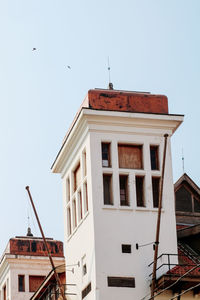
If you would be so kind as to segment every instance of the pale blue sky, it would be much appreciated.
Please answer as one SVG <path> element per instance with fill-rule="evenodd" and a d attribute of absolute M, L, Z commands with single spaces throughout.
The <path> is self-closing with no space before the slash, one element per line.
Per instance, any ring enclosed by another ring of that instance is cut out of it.
<path fill-rule="evenodd" d="M 185 170 L 199 186 L 199 118 L 200 108 L 199 91 L 200 69 L 200 0 L 98 0 L 76 0 L 72 1 L 62 0 L 0 0 L 0 143 L 1 149 L 0 164 L 1 168 L 0 177 L 0 229 L 0 254 L 11 236 L 26 234 L 28 198 L 24 187 L 29 184 L 46 235 L 63 240 L 63 224 L 61 182 L 59 175 L 51 174 L 50 167 L 61 145 L 62 140 L 70 124 L 88 89 L 97 87 L 106 88 L 108 83 L 107 58 L 109 54 L 111 67 L 111 78 L 115 89 L 143 91 L 168 95 L 170 113 L 185 114 L 185 121 L 172 139 L 174 182 L 182 173 L 182 147 L 184 148 Z M 36 223 L 33 225 L 31 219 L 31 226 L 34 234 L 39 234 Z M 37 51 L 31 51 L 34 46 Z M 71 65 L 71 70 L 66 67 Z"/>

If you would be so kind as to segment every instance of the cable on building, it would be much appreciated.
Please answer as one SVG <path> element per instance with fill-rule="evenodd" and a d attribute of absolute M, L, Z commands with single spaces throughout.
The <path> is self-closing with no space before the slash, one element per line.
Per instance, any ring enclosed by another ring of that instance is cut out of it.
<path fill-rule="evenodd" d="M 197 265 L 191 269 L 189 270 L 180 277 L 172 284 L 162 290 L 153 296 L 149 298 L 148 299 L 148 300 L 152 300 L 153 299 L 164 292 L 165 291 L 169 289 L 175 285 L 177 283 L 183 278 L 191 272 L 195 270 L 196 268 L 200 267 L 200 264 Z M 175 299 L 177 297 L 176 295 Z M 172 299 L 174 299 L 173 297 Z"/>
<path fill-rule="evenodd" d="M 198 284 L 190 288 L 189 288 L 183 292 L 169 299 L 170 300 L 172 300 L 183 295 L 188 292 L 194 289 L 199 286 L 200 286 L 200 283 L 198 283 Z"/>

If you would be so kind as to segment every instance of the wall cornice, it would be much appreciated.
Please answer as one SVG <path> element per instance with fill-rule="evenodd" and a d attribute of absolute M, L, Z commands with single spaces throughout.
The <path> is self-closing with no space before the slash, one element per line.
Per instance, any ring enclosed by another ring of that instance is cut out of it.
<path fill-rule="evenodd" d="M 183 121 L 183 115 L 158 114 L 142 113 L 119 112 L 115 111 L 106 111 L 83 108 L 82 109 L 74 125 L 69 133 L 67 138 L 61 148 L 52 167 L 52 172 L 57 173 L 64 173 L 64 167 L 66 170 L 66 163 L 72 155 L 79 147 L 88 133 L 89 132 L 121 133 L 141 135 L 154 135 L 161 136 L 167 133 L 171 136 L 173 134 Z"/>

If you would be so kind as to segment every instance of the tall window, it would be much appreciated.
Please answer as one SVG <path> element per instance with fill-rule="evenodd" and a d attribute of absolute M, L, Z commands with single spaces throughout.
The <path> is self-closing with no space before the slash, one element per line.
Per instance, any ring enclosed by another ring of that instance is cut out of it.
<path fill-rule="evenodd" d="M 118 154 L 119 164 L 119 168 L 137 169 L 141 169 L 143 168 L 142 153 L 142 145 L 132 145 L 124 144 L 126 145 L 119 144 L 118 147 Z"/>
<path fill-rule="evenodd" d="M 7 294 L 7 298 L 9 298 L 9 277 L 6 282 Z M 1 293 L 0 295 L 0 300 L 1 298 Z"/>
<path fill-rule="evenodd" d="M 88 210 L 88 193 L 87 186 L 87 182 L 85 182 L 84 185 L 84 212 L 86 213 Z"/>
<path fill-rule="evenodd" d="M 158 146 L 150 146 L 150 152 L 151 166 L 151 170 L 159 170 L 159 166 L 158 153 Z"/>
<path fill-rule="evenodd" d="M 76 206 L 76 202 L 75 198 L 72 202 L 72 208 L 73 222 L 73 228 L 76 228 L 77 226 L 77 221 Z"/>
<path fill-rule="evenodd" d="M 69 206 L 67 209 L 67 224 L 68 236 L 71 235 L 72 231 L 71 222 L 71 210 Z"/>
<path fill-rule="evenodd" d="M 6 284 L 3 288 L 3 300 L 6 300 L 7 297 L 6 292 Z"/>
<path fill-rule="evenodd" d="M 128 191 L 128 175 L 121 175 L 119 176 L 120 192 L 120 205 L 123 206 L 129 206 Z"/>
<path fill-rule="evenodd" d="M 143 207 L 145 206 L 144 199 L 144 177 L 142 176 L 136 176 L 136 194 L 137 206 L 139 207 Z"/>
<path fill-rule="evenodd" d="M 25 290 L 25 276 L 23 275 L 18 275 L 18 291 L 20 292 L 24 292 Z"/>
<path fill-rule="evenodd" d="M 71 201 L 70 200 L 70 179 L 68 178 L 67 177 L 66 186 L 67 192 L 66 190 L 67 196 L 67 202 Z"/>
<path fill-rule="evenodd" d="M 74 171 L 74 193 L 80 185 L 81 181 L 81 177 L 80 162 Z"/>
<path fill-rule="evenodd" d="M 158 208 L 159 198 L 159 192 L 160 178 L 158 177 L 152 177 L 152 184 L 153 200 L 153 206 L 154 208 Z"/>
<path fill-rule="evenodd" d="M 82 194 L 80 190 L 78 193 L 78 210 L 79 216 L 78 214 L 79 219 L 79 223 L 81 221 L 83 217 L 82 206 Z"/>
<path fill-rule="evenodd" d="M 86 154 L 86 150 L 84 150 L 83 155 L 83 172 L 84 178 L 87 174 L 87 167 Z"/>
<path fill-rule="evenodd" d="M 104 143 L 100 144 L 102 145 L 102 166 L 105 167 L 109 167 L 111 166 L 110 153 L 110 143 Z"/>
<path fill-rule="evenodd" d="M 107 205 L 111 205 L 113 204 L 112 197 L 112 175 L 110 174 L 103 174 L 103 184 L 104 200 L 104 204 Z"/>

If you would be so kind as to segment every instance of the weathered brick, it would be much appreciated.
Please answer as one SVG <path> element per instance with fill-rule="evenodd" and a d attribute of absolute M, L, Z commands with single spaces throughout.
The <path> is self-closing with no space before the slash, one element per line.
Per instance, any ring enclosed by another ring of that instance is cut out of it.
<path fill-rule="evenodd" d="M 104 110 L 122 111 L 131 112 L 153 113 L 164 114 L 168 114 L 168 100 L 166 96 L 162 95 L 155 95 L 148 93 L 130 92 L 126 91 L 108 90 L 97 89 L 93 89 L 88 91 L 87 97 L 83 104 L 83 107 L 87 107 L 95 109 Z"/>

